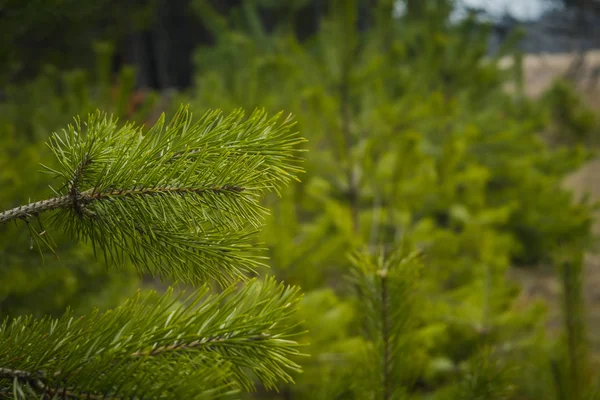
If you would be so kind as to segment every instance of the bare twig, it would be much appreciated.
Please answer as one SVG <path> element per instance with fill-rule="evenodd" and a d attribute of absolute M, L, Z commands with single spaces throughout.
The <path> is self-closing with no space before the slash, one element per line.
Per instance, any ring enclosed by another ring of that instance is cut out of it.
<path fill-rule="evenodd" d="M 216 187 L 200 188 L 160 187 L 129 189 L 116 189 L 104 192 L 96 192 L 92 189 L 80 193 L 76 190 L 71 191 L 68 195 L 63 196 L 40 201 L 17 207 L 0 213 L 0 223 L 3 223 L 18 219 L 28 219 L 44 212 L 60 209 L 69 208 L 74 208 L 80 216 L 85 214 L 84 206 L 92 202 L 110 198 L 120 197 L 149 196 L 163 194 L 178 194 L 183 195 L 192 193 L 196 194 L 212 192 L 215 193 L 240 193 L 246 189 L 235 185 L 225 185 Z"/>

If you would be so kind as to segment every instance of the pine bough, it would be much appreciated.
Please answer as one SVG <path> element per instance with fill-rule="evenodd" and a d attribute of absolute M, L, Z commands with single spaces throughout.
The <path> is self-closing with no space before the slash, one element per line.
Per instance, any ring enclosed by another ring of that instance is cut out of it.
<path fill-rule="evenodd" d="M 276 191 L 300 173 L 298 147 L 304 140 L 289 130 L 294 126 L 290 118 L 270 117 L 260 110 L 246 118 L 241 110 L 226 116 L 217 111 L 209 112 L 195 122 L 186 108 L 181 108 L 167 125 L 164 116 L 146 132 L 130 123 L 120 127 L 117 121 L 101 113 L 92 114 L 84 124 L 78 119 L 60 134 L 54 134 L 48 144 L 57 159 L 56 165 L 44 167 L 59 183 L 52 198 L 35 202 L 0 213 L 0 223 L 24 221 L 40 251 L 45 247 L 53 249 L 54 243 L 46 227 L 63 229 L 76 240 L 90 242 L 98 255 L 114 266 L 129 261 L 142 272 L 205 285 L 185 299 L 172 293 L 139 295 L 114 310 L 77 317 L 68 312 L 61 319 L 23 317 L 4 321 L 0 328 L 0 398 L 120 399 L 217 398 L 232 396 L 240 390 L 252 390 L 257 378 L 270 390 L 279 382 L 292 382 L 291 372 L 301 370 L 291 359 L 301 353 L 293 338 L 295 327 L 292 316 L 299 298 L 298 288 L 284 286 L 272 279 L 247 281 L 248 275 L 263 262 L 255 253 L 251 234 L 260 227 L 266 211 L 258 202 L 266 191 Z M 211 295 L 207 284 L 216 280 L 224 289 L 219 295 Z M 239 281 L 247 282 L 238 290 Z"/>

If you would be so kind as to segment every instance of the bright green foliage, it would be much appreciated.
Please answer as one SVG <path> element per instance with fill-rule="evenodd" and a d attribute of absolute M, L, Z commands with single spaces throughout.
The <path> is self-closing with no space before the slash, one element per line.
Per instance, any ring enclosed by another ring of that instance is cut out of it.
<path fill-rule="evenodd" d="M 48 396 L 58 398 L 162 398 L 192 399 L 221 398 L 243 389 L 250 390 L 255 386 L 250 371 L 268 388 L 274 388 L 278 381 L 293 381 L 288 371 L 298 371 L 299 367 L 289 358 L 299 354 L 297 343 L 289 339 L 293 325 L 289 319 L 298 299 L 298 290 L 269 279 L 263 282 L 252 280 L 241 291 L 231 287 L 218 295 L 210 295 L 206 285 L 187 298 L 169 292 L 163 295 L 153 293 L 133 298 L 117 308 L 103 313 L 96 311 L 84 317 L 76 317 L 70 311 L 59 319 L 46 318 L 39 320 L 27 317 L 6 321 L 0 328 L 0 366 L 0 377 L 3 387 L 12 386 L 17 398 Z"/>
<path fill-rule="evenodd" d="M 119 129 L 115 120 L 96 114 L 85 123 L 78 122 L 62 134 L 53 136 L 50 146 L 58 161 L 60 167 L 48 169 L 60 183 L 54 194 L 67 203 L 52 221 L 76 239 L 90 240 L 96 249 L 102 252 L 107 260 L 122 264 L 124 254 L 140 269 L 155 274 L 168 274 L 187 281 L 205 281 L 211 277 L 225 286 L 230 279 L 238 279 L 254 269 L 260 262 L 249 253 L 248 227 L 257 228 L 261 223 L 264 210 L 258 202 L 263 192 L 275 189 L 298 173 L 295 145 L 303 141 L 289 132 L 290 119 L 278 123 L 279 115 L 268 119 L 264 112 L 256 112 L 244 121 L 243 112 L 237 111 L 226 117 L 217 112 L 208 113 L 195 123 L 187 111 L 181 110 L 168 125 L 163 117 L 145 133 L 132 125 L 126 125 Z M 45 237 L 34 235 L 41 242 Z"/>
<path fill-rule="evenodd" d="M 305 325 L 319 331 L 306 338 L 317 361 L 307 364 L 307 373 L 291 391 L 300 398 L 371 398 L 353 384 L 357 379 L 356 359 L 364 346 L 377 350 L 381 336 L 366 333 L 371 329 L 382 331 L 381 326 L 368 321 L 365 332 L 358 320 L 365 305 L 379 300 L 376 292 L 354 303 L 355 294 L 339 281 L 352 271 L 345 254 L 361 248 L 396 248 L 401 237 L 407 248 L 421 249 L 425 261 L 419 277 L 418 317 L 414 316 L 409 334 L 415 352 L 396 361 L 394 377 L 402 382 L 396 393 L 415 399 L 427 391 L 433 398 L 444 393 L 457 393 L 470 368 L 483 360 L 482 349 L 498 347 L 497 362 L 487 363 L 486 371 L 509 366 L 520 366 L 518 373 L 509 375 L 512 396 L 530 395 L 537 399 L 546 394 L 551 365 L 541 354 L 550 349 L 543 334 L 544 310 L 536 304 L 518 304 L 519 286 L 506 278 L 509 267 L 555 263 L 552 253 L 558 243 L 571 243 L 580 250 L 589 244 L 592 215 L 589 204 L 574 204 L 571 194 L 561 189 L 561 180 L 590 156 L 581 147 L 550 146 L 540 134 L 550 128 L 552 110 L 544 103 L 505 93 L 507 82 L 522 86 L 520 56 L 509 44 L 493 57 L 486 57 L 488 28 L 471 16 L 455 24 L 449 23 L 452 2 L 434 1 L 404 17 L 393 17 L 394 2 L 382 0 L 367 13 L 353 1 L 330 1 L 328 16 L 322 20 L 317 35 L 300 43 L 285 21 L 270 34 L 251 28 L 246 11 L 257 5 L 252 1 L 225 25 L 211 25 L 218 45 L 197 51 L 197 82 L 189 100 L 194 108 L 263 106 L 270 110 L 291 110 L 308 139 L 307 175 L 302 185 L 292 186 L 283 198 L 266 200 L 274 214 L 262 236 L 268 244 L 273 267 L 280 277 L 308 290 L 304 314 L 323 323 Z M 468 388 L 486 396 L 486 377 L 462 386 L 463 399 Z M 322 326 L 330 314 L 339 331 L 335 336 Z M 502 68 L 498 61 L 503 56 L 513 57 L 514 65 Z M 359 16 L 369 22 L 368 29 L 358 30 Z M 545 379 L 520 380 L 534 371 Z M 215 11 L 198 7 L 205 20 Z"/>
<path fill-rule="evenodd" d="M 40 174 L 40 164 L 53 164 L 52 155 L 45 143 L 51 134 L 72 121 L 73 115 L 93 113 L 98 109 L 123 117 L 127 116 L 137 120 L 157 118 L 150 115 L 156 102 L 153 94 L 149 93 L 131 116 L 130 104 L 134 97 L 135 74 L 132 68 L 127 67 L 122 70 L 114 87 L 111 76 L 112 47 L 99 43 L 95 48 L 97 56 L 97 67 L 94 76 L 83 70 L 60 71 L 48 65 L 39 76 L 29 82 L 6 85 L 3 89 L 6 99 L 0 103 L 0 143 L 4 156 L 0 158 L 0 203 L 3 210 L 37 200 L 48 193 L 48 175 Z M 62 232 L 52 232 L 59 258 L 46 256 L 42 262 L 28 231 L 13 224 L 2 224 L 0 228 L 0 279 L 3 283 L 0 292 L 0 309 L 3 315 L 16 315 L 32 313 L 38 316 L 50 314 L 57 316 L 62 314 L 67 306 L 85 313 L 95 306 L 104 307 L 114 306 L 134 292 L 139 279 L 131 266 L 123 265 L 118 272 L 108 273 L 103 263 L 96 261 L 91 247 L 76 244 Z"/>
<path fill-rule="evenodd" d="M 35 241 L 53 248 L 53 242 L 40 217 L 41 213 L 57 210 L 50 221 L 77 240 L 91 240 L 95 250 L 101 251 L 107 261 L 121 264 L 126 254 L 139 269 L 197 282 L 213 278 L 223 285 L 232 279 L 240 279 L 259 262 L 247 254 L 252 244 L 244 241 L 248 236 L 248 227 L 258 228 L 264 210 L 257 201 L 265 191 L 273 190 L 300 172 L 294 146 L 304 141 L 289 131 L 290 119 L 278 123 L 279 115 L 269 119 L 264 112 L 257 112 L 244 121 L 241 110 L 224 118 L 217 112 L 208 113 L 195 124 L 188 112 L 182 109 L 169 124 L 165 125 L 164 116 L 146 133 L 130 124 L 119 129 L 114 119 L 98 114 L 92 115 L 85 124 L 78 122 L 67 129 L 63 135 L 53 135 L 49 145 L 57 159 L 58 167 L 45 167 L 60 182 L 53 198 L 33 203 L 0 213 L 0 222 L 22 219 L 26 222 Z"/>
<path fill-rule="evenodd" d="M 95 61 L 95 69 L 91 70 L 77 69 L 62 71 L 50 65 L 45 66 L 40 74 L 30 81 L 18 84 L 7 85 L 3 89 L 8 101 L 0 103 L 0 126 L 5 134 L 13 135 L 16 139 L 42 144 L 52 132 L 62 128 L 71 121 L 74 115 L 85 115 L 95 112 L 97 109 L 140 122 L 149 117 L 153 107 L 158 101 L 155 93 L 148 93 L 137 109 L 130 110 L 131 103 L 134 98 L 135 70 L 127 65 L 119 71 L 118 79 L 113 80 L 111 61 L 114 53 L 112 46 L 106 43 L 96 43 L 94 47 Z M 38 107 L 41 103 L 45 107 Z"/>
<path fill-rule="evenodd" d="M 271 278 L 263 282 L 252 280 L 240 289 L 233 283 L 247 278 L 247 273 L 258 263 L 246 238 L 259 226 L 265 210 L 258 201 L 266 191 L 276 191 L 300 172 L 297 145 L 304 140 L 290 130 L 290 117 L 280 122 L 280 115 L 270 118 L 261 110 L 246 118 L 241 110 L 224 117 L 219 111 L 209 112 L 195 122 L 184 107 L 166 125 L 164 115 L 146 133 L 132 123 L 119 127 L 114 118 L 96 112 L 84 123 L 78 121 L 50 139 L 49 146 L 56 158 L 54 165 L 45 166 L 58 182 L 53 197 L 0 212 L 0 223 L 23 222 L 38 245 L 56 248 L 47 228 L 62 228 L 72 239 L 87 240 L 112 263 L 121 265 L 126 255 L 140 270 L 193 283 L 208 282 L 189 299 L 153 294 L 131 300 L 113 310 L 79 317 L 70 311 L 60 319 L 27 317 L 6 318 L 0 332 L 0 377 L 14 398 L 205 398 L 222 397 L 238 390 L 253 390 L 257 378 L 266 389 L 275 389 L 278 382 L 293 382 L 290 373 L 301 369 L 291 358 L 299 354 L 297 343 L 289 338 L 298 334 L 292 315 L 299 297 L 297 288 L 284 287 Z M 223 285 L 224 291 L 216 296 L 208 296 L 211 278 Z"/>
<path fill-rule="evenodd" d="M 350 398 L 353 394 L 353 388 L 348 383 L 354 376 L 359 361 L 365 355 L 366 341 L 362 338 L 352 335 L 351 328 L 355 326 L 356 314 L 353 305 L 340 299 L 331 288 L 323 288 L 310 291 L 302 300 L 299 305 L 298 320 L 302 322 L 302 326 L 308 329 L 303 341 L 307 344 L 306 351 L 310 357 L 302 361 L 303 373 L 299 378 L 298 384 L 293 387 L 294 397 L 324 400 Z"/>
<path fill-rule="evenodd" d="M 355 383 L 355 390 L 359 398 L 374 398 L 397 399 L 403 398 L 407 386 L 418 374 L 421 364 L 418 338 L 414 335 L 419 317 L 415 307 L 416 285 L 421 267 L 418 261 L 418 253 L 404 255 L 400 248 L 386 258 L 382 255 L 376 258 L 364 253 L 354 254 L 352 260 L 353 266 L 351 282 L 357 292 L 357 309 L 360 314 L 360 319 L 368 344 L 363 352 L 361 361 L 355 367 L 356 375 L 362 375 L 363 380 Z M 412 372 L 403 365 L 409 360 L 412 365 Z"/>
<path fill-rule="evenodd" d="M 582 315 L 581 256 L 590 242 L 591 209 L 587 203 L 575 204 L 570 194 L 561 188 L 561 180 L 591 155 L 578 146 L 592 139 L 598 123 L 569 88 L 558 85 L 539 102 L 523 97 L 522 54 L 512 50 L 516 35 L 495 56 L 486 55 L 488 28 L 472 15 L 453 24 L 450 19 L 454 2 L 446 0 L 404 0 L 405 15 L 397 15 L 398 0 L 317 2 L 327 9 L 315 36 L 301 42 L 294 34 L 302 17 L 297 13 L 308 1 L 245 0 L 222 16 L 208 1 L 194 0 L 191 5 L 210 30 L 217 44 L 197 50 L 197 84 L 187 98 L 192 110 L 265 108 L 269 113 L 292 112 L 308 139 L 305 183 L 281 188 L 297 174 L 296 151 L 301 139 L 288 134 L 289 120 L 280 123 L 256 111 L 247 121 L 237 110 L 228 116 L 209 112 L 196 124 L 181 110 L 168 126 L 161 118 L 156 128 L 144 129 L 121 125 L 98 114 L 54 137 L 53 148 L 61 164 L 39 159 L 57 176 L 56 199 L 43 206 L 57 209 L 52 220 L 72 237 L 92 241 L 110 262 L 130 259 L 143 272 L 172 275 L 195 282 L 209 278 L 225 285 L 261 265 L 250 234 L 269 208 L 273 212 L 259 239 L 267 243 L 272 269 L 279 278 L 308 290 L 297 317 L 290 317 L 277 301 L 269 316 L 285 317 L 291 325 L 266 325 L 262 328 L 286 335 L 297 332 L 311 357 L 302 361 L 304 371 L 296 385 L 285 386 L 281 398 L 332 399 L 540 399 L 592 397 Z M 29 87 L 14 87 L 10 93 L 16 101 L 0 107 L 10 139 L 34 141 L 65 123 L 65 115 L 94 112 L 96 107 L 125 115 L 132 70 L 122 72 L 121 95 L 111 95 L 107 56 L 101 59 L 96 85 L 88 85 L 84 74 L 65 75 L 50 71 Z M 156 385 L 165 376 L 173 380 L 162 383 L 180 397 L 218 394 L 251 384 L 250 369 L 270 388 L 278 379 L 289 383 L 288 371 L 298 367 L 287 358 L 297 352 L 295 344 L 276 341 L 267 347 L 244 347 L 247 353 L 194 354 L 202 358 L 218 356 L 222 372 L 211 369 L 187 387 L 187 372 L 173 369 L 163 376 L 149 374 Z M 544 307 L 519 299 L 519 286 L 506 278 L 511 267 L 556 266 L 564 291 L 564 340 L 556 342 L 545 335 Z M 46 221 L 32 220 L 31 233 L 41 242 L 46 239 Z M 278 23 L 271 30 L 261 25 L 261 13 L 267 9 Z M 24 374 L 13 388 L 42 387 Z M 18 167 L 7 161 L 8 179 L 21 180 Z M 283 193 L 260 204 L 258 196 L 269 190 Z M 21 224 L 1 239 L 20 232 L 22 244 L 28 241 Z M 553 253 L 558 243 L 570 250 L 559 258 Z M 40 158 L 37 147 L 21 157 Z M 147 357 L 149 370 L 162 354 Z M 511 66 L 497 62 L 504 56 L 514 59 Z M 72 262 L 79 266 L 91 250 Z M 514 95 L 504 91 L 508 85 L 516 88 Z M 237 298 L 227 309 L 238 310 Z M 25 287 L 23 297 L 35 297 Z M 243 311 L 255 312 L 246 302 Z M 21 193 L 32 193 L 25 183 Z M 35 288 L 46 287 L 41 278 Z M 82 390 L 102 389 L 84 385 Z"/>
<path fill-rule="evenodd" d="M 454 391 L 449 392 L 447 397 L 458 400 L 463 400 L 471 399 L 475 400 L 496 399 L 498 400 L 514 398 L 515 386 L 511 383 L 515 371 L 498 364 L 501 362 L 496 355 L 488 349 L 484 349 L 473 361 L 468 367 L 464 377 Z"/>

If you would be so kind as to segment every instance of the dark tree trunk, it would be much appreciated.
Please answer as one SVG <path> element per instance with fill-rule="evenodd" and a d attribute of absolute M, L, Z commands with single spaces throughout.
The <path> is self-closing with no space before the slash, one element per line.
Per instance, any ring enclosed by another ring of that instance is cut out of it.
<path fill-rule="evenodd" d="M 144 88 L 149 87 L 160 90 L 171 88 L 184 88 L 191 85 L 193 77 L 193 52 L 198 46 L 214 44 L 214 39 L 209 30 L 193 12 L 189 0 L 158 0 L 153 22 L 149 28 L 141 32 L 132 32 L 124 39 L 122 47 L 117 55 L 117 68 L 124 64 L 133 64 L 138 72 L 138 86 Z M 328 0 L 312 0 L 293 15 L 291 20 L 298 38 L 303 41 L 312 36 L 318 31 L 321 20 L 328 11 Z M 259 9 L 259 15 L 266 32 L 271 32 L 285 12 L 283 2 L 281 7 Z M 372 24 L 373 12 L 378 0 L 360 0 L 358 23 L 360 30 L 367 30 Z M 211 4 L 217 12 L 223 15 L 229 15 L 233 9 L 241 5 L 242 0 L 210 0 Z M 411 7 L 418 8 L 421 0 L 409 0 Z"/>

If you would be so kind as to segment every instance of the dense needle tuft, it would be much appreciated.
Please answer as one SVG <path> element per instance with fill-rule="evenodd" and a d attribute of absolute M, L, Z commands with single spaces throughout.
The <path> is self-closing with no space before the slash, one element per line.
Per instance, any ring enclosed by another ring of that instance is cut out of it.
<path fill-rule="evenodd" d="M 12 386 L 15 392 L 24 394 L 21 398 L 102 399 L 203 399 L 222 398 L 243 389 L 252 390 L 256 376 L 266 388 L 273 389 L 277 381 L 292 382 L 290 373 L 300 368 L 291 358 L 299 354 L 298 344 L 292 340 L 295 326 L 291 317 L 299 298 L 298 288 L 285 286 L 272 279 L 251 280 L 240 290 L 231 287 L 218 295 L 210 295 L 208 285 L 200 288 L 187 298 L 174 295 L 172 289 L 164 295 L 153 293 L 133 298 L 120 307 L 103 313 L 97 312 L 78 318 L 69 312 L 59 319 L 47 318 L 39 320 L 28 317 L 6 320 L 0 327 L 0 387 Z"/>
<path fill-rule="evenodd" d="M 52 221 L 77 239 L 92 242 L 109 263 L 120 263 L 127 257 L 142 271 L 194 282 L 213 279 L 223 285 L 245 276 L 262 263 L 252 248 L 251 233 L 260 226 L 266 211 L 258 202 L 266 191 L 276 191 L 300 173 L 298 147 L 304 140 L 291 130 L 293 123 L 290 118 L 282 119 L 280 114 L 270 117 L 263 111 L 256 111 L 246 118 L 240 109 L 226 116 L 219 111 L 210 111 L 195 122 L 186 108 L 181 108 L 168 124 L 163 116 L 146 132 L 130 123 L 120 127 L 116 120 L 101 113 L 92 114 L 86 122 L 76 121 L 60 134 L 54 134 L 49 144 L 58 161 L 58 168 L 45 167 L 62 183 L 55 189 L 59 205 Z"/>
<path fill-rule="evenodd" d="M 23 219 L 38 242 L 53 247 L 39 217 L 42 213 L 53 212 L 51 222 L 78 240 L 89 241 L 112 264 L 128 259 L 142 271 L 192 282 L 215 280 L 225 287 L 219 295 L 210 295 L 210 281 L 188 298 L 174 295 L 174 291 L 135 297 L 114 310 L 77 317 L 68 311 L 61 319 L 28 317 L 7 319 L 0 326 L 0 398 L 11 392 L 14 399 L 205 399 L 229 397 L 241 390 L 252 390 L 259 380 L 266 389 L 275 389 L 278 382 L 292 382 L 291 373 L 301 369 L 292 359 L 300 353 L 294 339 L 297 323 L 292 317 L 299 299 L 299 289 L 278 284 L 274 279 L 250 280 L 244 286 L 236 283 L 261 262 L 253 248 L 250 235 L 259 228 L 266 210 L 258 202 L 266 191 L 276 191 L 300 172 L 297 146 L 304 140 L 291 132 L 292 122 L 277 115 L 270 118 L 261 110 L 246 118 L 241 110 L 224 117 L 219 111 L 209 112 L 197 121 L 182 107 L 169 124 L 163 116 L 146 132 L 132 124 L 118 125 L 116 120 L 101 113 L 92 114 L 86 122 L 77 121 L 61 134 L 54 134 L 49 143 L 59 165 L 45 168 L 58 180 L 55 197 L 0 212 L 0 224 Z"/>

